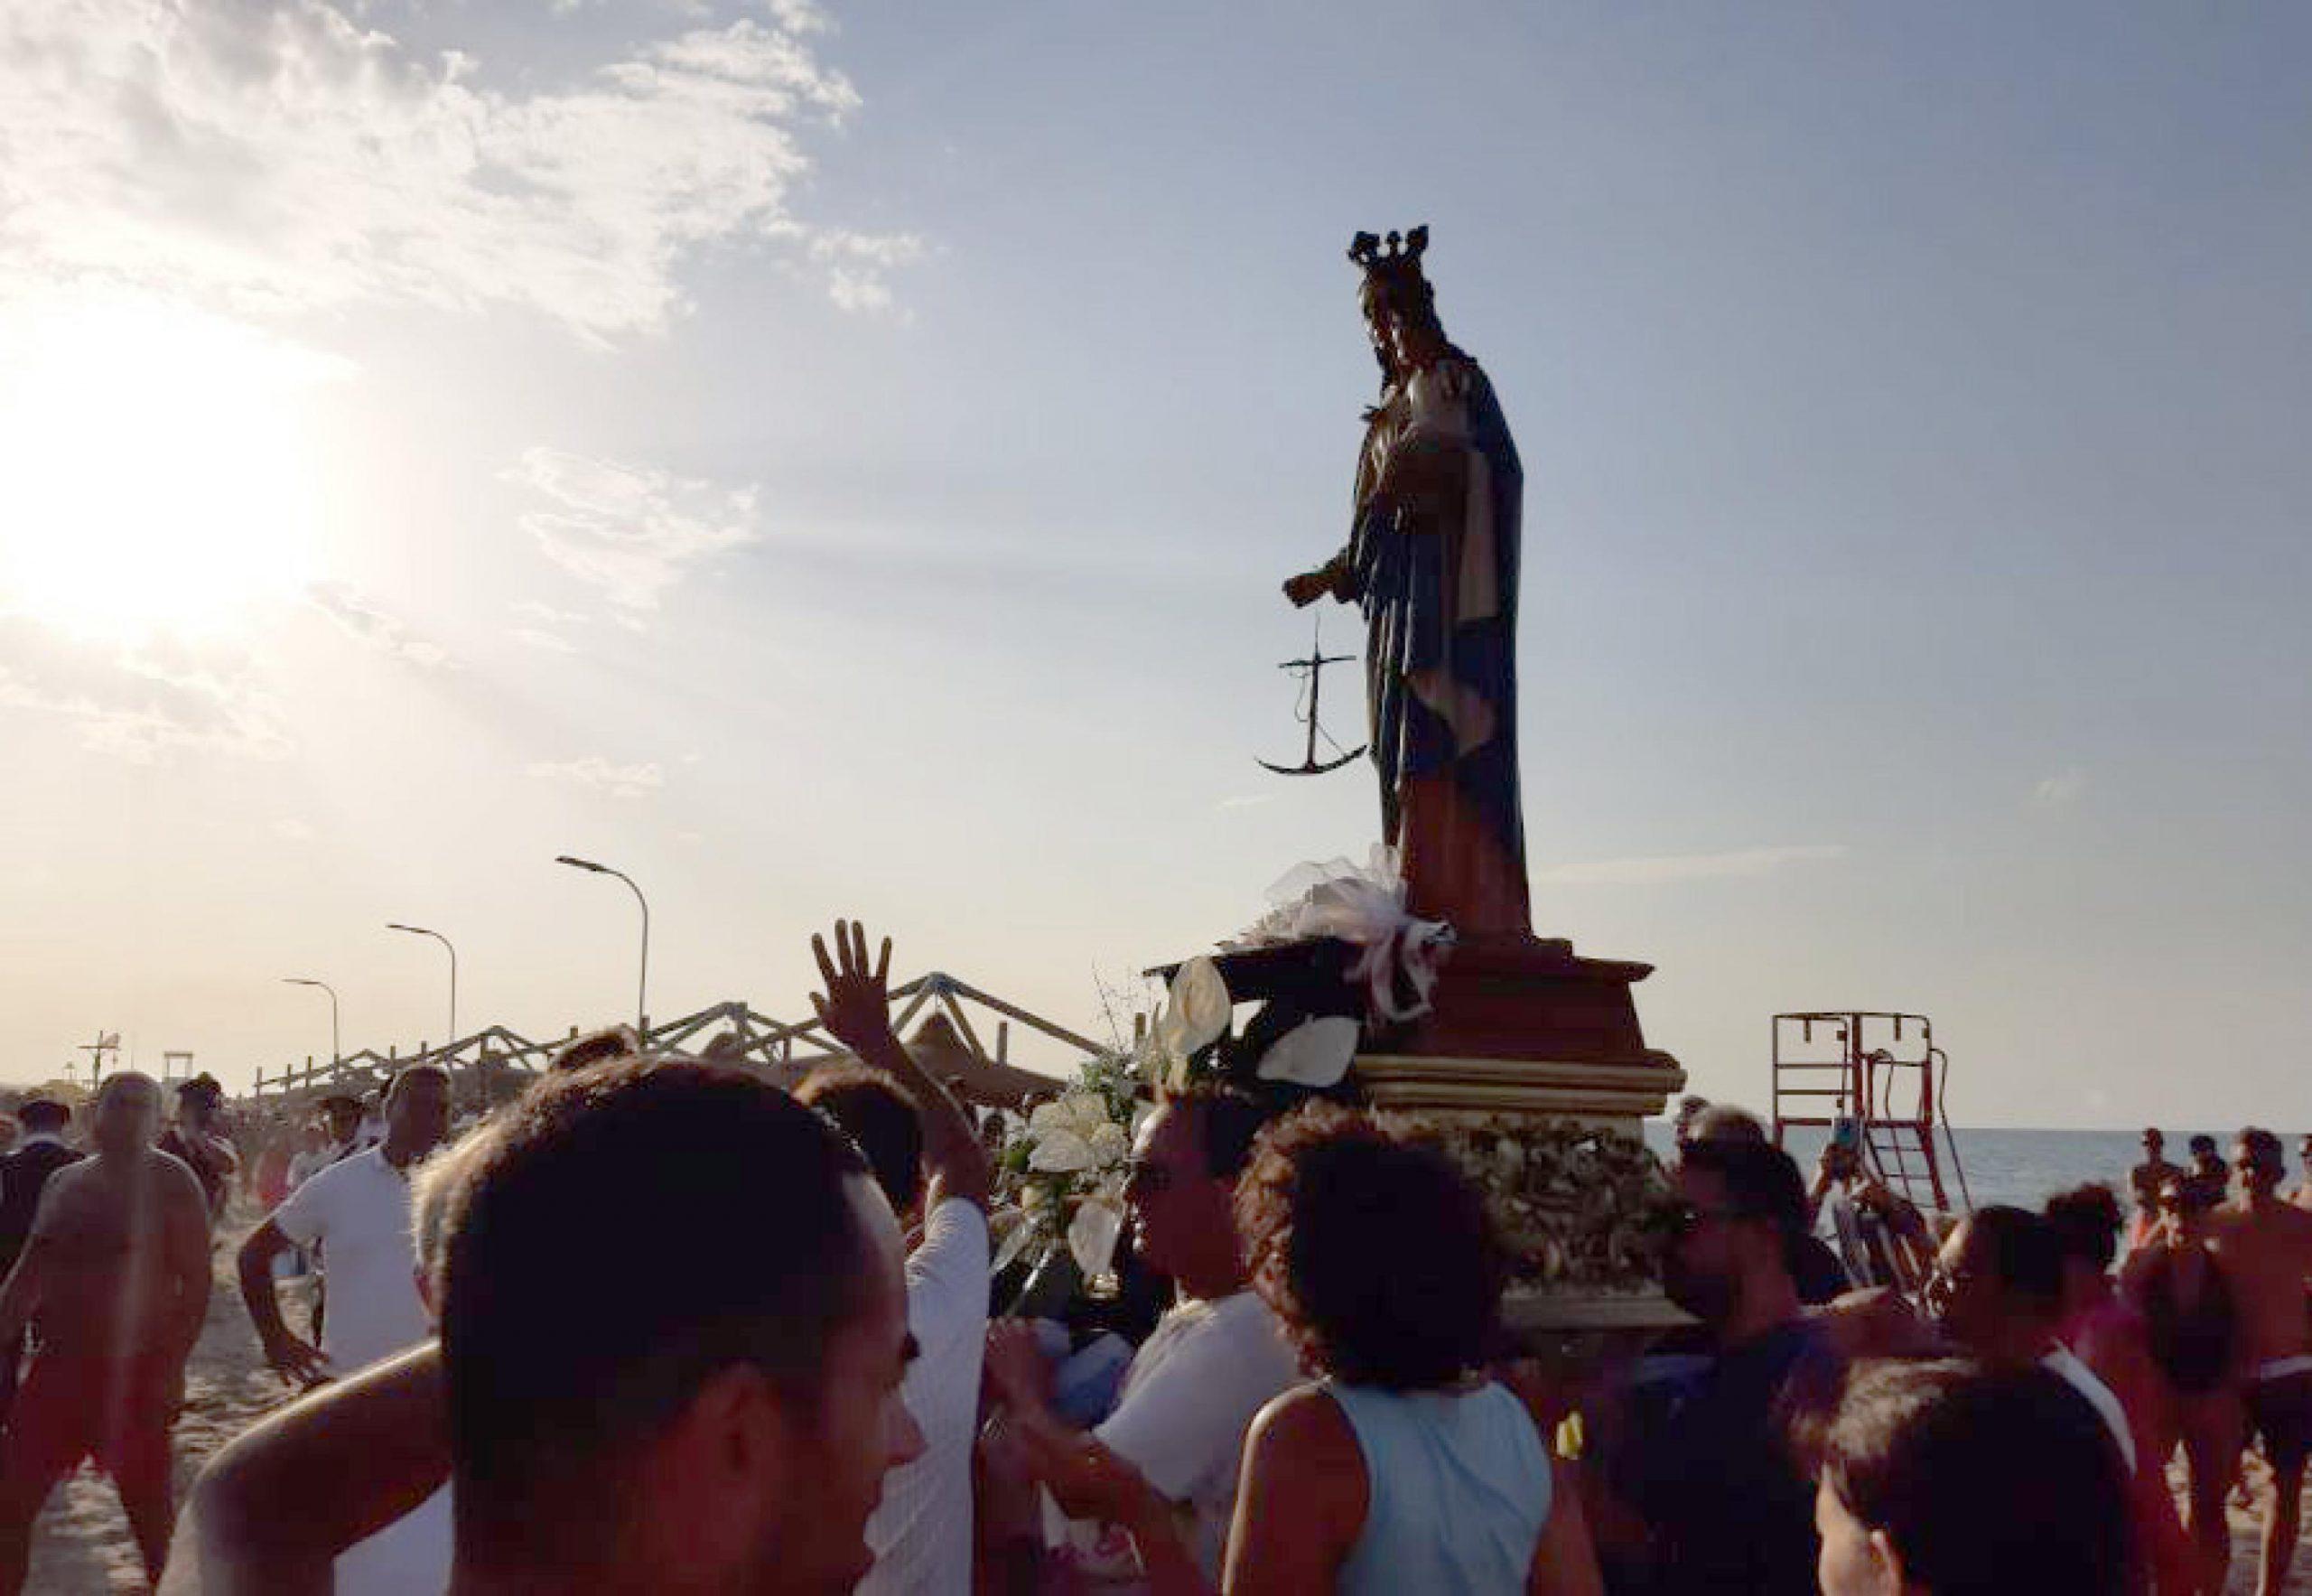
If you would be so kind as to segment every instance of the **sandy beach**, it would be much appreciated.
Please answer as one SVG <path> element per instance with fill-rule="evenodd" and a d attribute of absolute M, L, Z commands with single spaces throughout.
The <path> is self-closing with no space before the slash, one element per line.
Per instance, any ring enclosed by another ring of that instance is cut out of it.
<path fill-rule="evenodd" d="M 237 1212 L 215 1251 L 216 1285 L 188 1374 L 186 1408 L 176 1432 L 176 1479 L 181 1496 L 207 1458 L 266 1413 L 289 1400 L 288 1388 L 263 1362 L 234 1277 L 233 1251 L 256 1216 Z M 27 1589 L 38 1596 L 95 1596 L 144 1589 L 140 1562 L 109 1482 L 85 1468 L 53 1495 L 36 1528 Z M 2227 1596 L 2242 1596 L 2252 1590 L 2257 1554 L 2255 1517 L 2235 1498 L 2233 1513 L 2233 1563 Z M 2312 1549 L 2301 1550 L 2287 1588 L 2291 1596 L 2312 1596 Z M 2245 1467 L 2250 1496 L 2260 1497 L 2268 1479 L 2260 1456 L 2251 1455 Z M 2179 1461 L 2170 1473 L 2179 1493 L 2184 1484 Z"/>

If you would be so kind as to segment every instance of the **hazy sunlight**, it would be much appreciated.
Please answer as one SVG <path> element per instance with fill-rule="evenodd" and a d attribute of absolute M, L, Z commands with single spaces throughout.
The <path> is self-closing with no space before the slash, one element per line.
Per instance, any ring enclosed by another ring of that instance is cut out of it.
<path fill-rule="evenodd" d="M 254 601 L 293 590 L 306 579 L 320 501 L 312 449 L 299 401 L 346 368 L 219 317 L 149 299 L 83 298 L 23 307 L 0 327 L 0 606 L 80 634 L 127 638 L 158 630 L 207 632 L 229 629 Z"/>

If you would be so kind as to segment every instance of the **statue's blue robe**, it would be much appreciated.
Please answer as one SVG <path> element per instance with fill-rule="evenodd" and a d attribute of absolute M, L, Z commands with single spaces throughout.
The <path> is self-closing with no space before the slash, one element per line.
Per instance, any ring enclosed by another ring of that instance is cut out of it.
<path fill-rule="evenodd" d="M 1412 381 L 1392 389 L 1373 416 L 1357 481 L 1356 514 L 1347 554 L 1354 593 L 1366 621 L 1371 756 L 1379 774 L 1386 840 L 1399 843 L 1408 781 L 1448 772 L 1460 798 L 1459 810 L 1486 827 L 1520 907 L 1525 892 L 1516 731 L 1515 649 L 1517 608 L 1522 467 L 1506 422 L 1487 378 L 1474 361 L 1455 350 Z M 1371 488 L 1387 454 L 1414 432 L 1464 451 L 1468 488 L 1458 505 L 1384 509 L 1371 505 Z"/>

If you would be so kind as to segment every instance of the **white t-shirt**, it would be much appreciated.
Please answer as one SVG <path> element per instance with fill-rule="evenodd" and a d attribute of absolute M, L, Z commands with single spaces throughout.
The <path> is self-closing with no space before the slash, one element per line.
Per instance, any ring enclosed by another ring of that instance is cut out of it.
<path fill-rule="evenodd" d="M 340 1378 L 424 1340 L 431 1331 L 416 1286 L 408 1177 L 387 1162 L 380 1149 L 348 1156 L 312 1175 L 284 1199 L 272 1218 L 284 1235 L 302 1247 L 322 1246 L 327 1300 L 322 1348 Z"/>
<path fill-rule="evenodd" d="M 2124 1408 L 2111 1388 L 2066 1347 L 2059 1343 L 2041 1359 L 2042 1365 L 2060 1376 L 2087 1400 L 2112 1432 L 2128 1473 L 2133 1475 L 2137 1465 L 2136 1451 Z"/>
<path fill-rule="evenodd" d="M 922 1456 L 886 1475 L 881 1503 L 868 1522 L 865 1537 L 877 1561 L 854 1590 L 863 1596 L 970 1596 L 973 1571 L 973 1461 L 989 1295 L 990 1239 L 985 1214 L 977 1204 L 952 1198 L 935 1208 L 906 1265 L 909 1327 L 918 1352 L 903 1378 L 902 1398 L 926 1439 Z"/>
<path fill-rule="evenodd" d="M 1243 1444 L 1251 1423 L 1263 1405 L 1302 1377 L 1271 1310 L 1248 1289 L 1217 1301 L 1187 1301 L 1165 1315 L 1126 1371 L 1117 1407 L 1095 1431 L 1097 1438 L 1138 1468 L 1159 1494 L 1188 1507 L 1194 1517 L 1193 1549 L 1207 1576 L 1217 1579 L 1233 1515 Z M 1093 1527 L 1060 1518 L 1058 1526 L 1087 1573 L 1098 1577 L 1111 1573 L 1119 1534 L 1086 1535 Z"/>
<path fill-rule="evenodd" d="M 322 1349 L 340 1378 L 418 1343 L 432 1332 L 416 1287 L 409 1179 L 374 1148 L 347 1156 L 309 1176 L 276 1209 L 272 1219 L 285 1236 L 302 1246 L 322 1246 L 325 1273 L 325 1311 Z M 334 1568 L 337 1596 L 433 1596 L 447 1588 L 452 1552 L 451 1492 L 444 1486 L 417 1509 L 342 1554 Z"/>

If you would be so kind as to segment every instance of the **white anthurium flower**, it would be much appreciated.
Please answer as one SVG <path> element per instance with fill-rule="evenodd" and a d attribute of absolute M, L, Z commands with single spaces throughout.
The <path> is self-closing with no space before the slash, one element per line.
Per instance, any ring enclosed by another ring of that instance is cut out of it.
<path fill-rule="evenodd" d="M 1263 1056 L 1256 1073 L 1263 1079 L 1285 1081 L 1309 1087 L 1324 1088 L 1337 1085 L 1347 1072 L 1356 1049 L 1360 1023 L 1352 1016 L 1329 1016 L 1309 1020 L 1276 1041 Z"/>
<path fill-rule="evenodd" d="M 999 1227 L 992 1224 L 991 1228 L 998 1230 L 1001 1239 L 990 1265 L 990 1275 L 999 1274 L 1022 1255 L 1036 1235 L 1036 1229 L 1024 1211 L 1015 1210 L 1009 1215 L 1010 1224 Z"/>
<path fill-rule="evenodd" d="M 1086 1280 L 1108 1273 L 1112 1265 L 1114 1249 L 1122 1229 L 1123 1213 L 1120 1205 L 1112 1198 L 1098 1194 L 1081 1200 L 1068 1227 L 1067 1238 L 1070 1253 Z"/>
<path fill-rule="evenodd" d="M 1198 957 L 1182 966 L 1172 981 L 1167 1001 L 1154 1028 L 1154 1039 L 1159 1049 L 1176 1059 L 1184 1059 L 1218 1038 L 1227 1030 L 1233 1006 L 1225 983 L 1211 957 Z"/>

